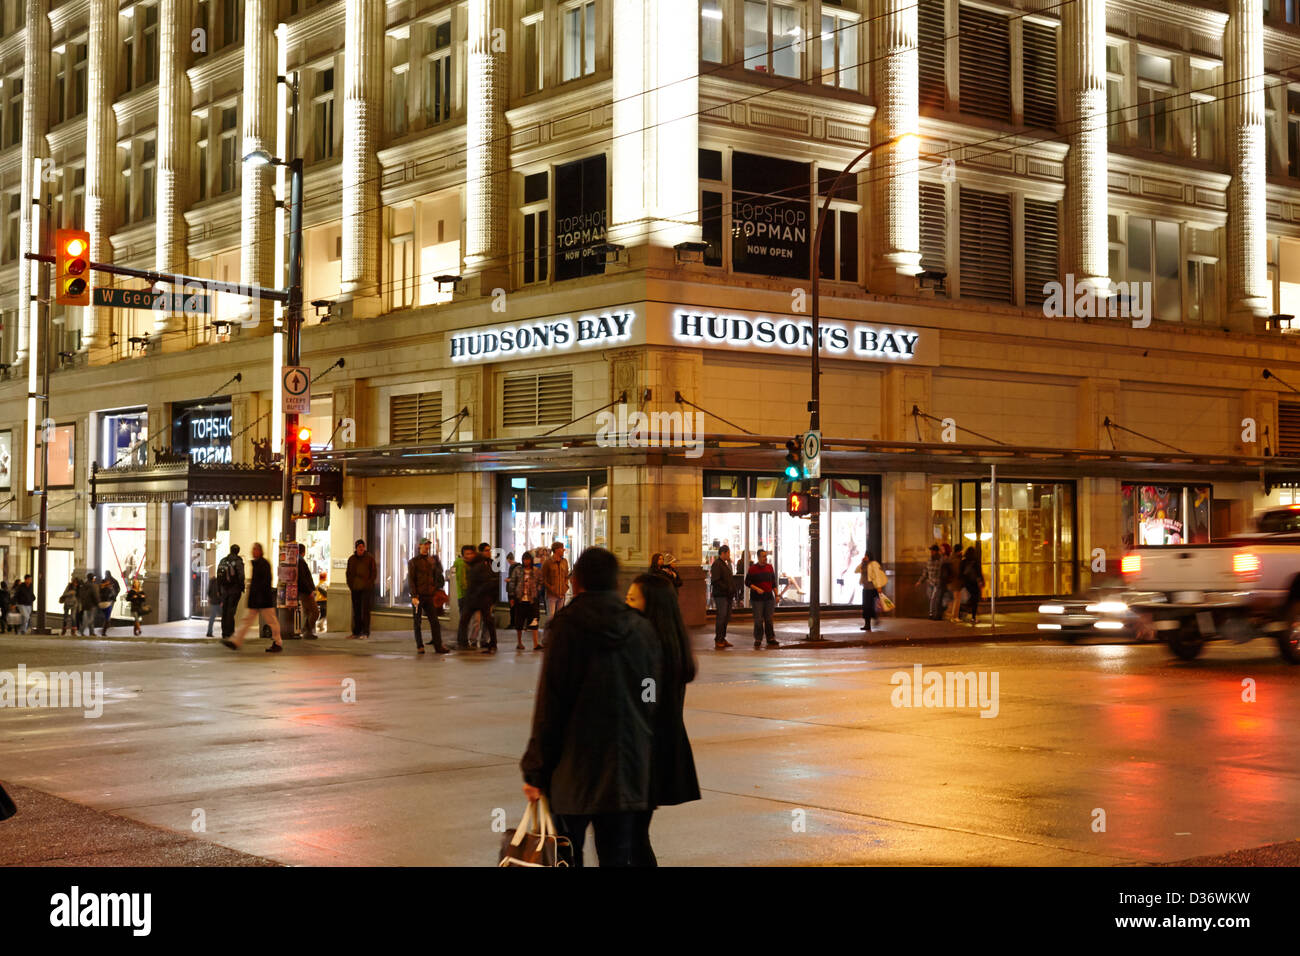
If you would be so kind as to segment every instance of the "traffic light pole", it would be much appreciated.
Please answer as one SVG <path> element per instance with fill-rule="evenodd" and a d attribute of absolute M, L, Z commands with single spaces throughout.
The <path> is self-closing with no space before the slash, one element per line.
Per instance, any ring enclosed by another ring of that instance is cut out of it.
<path fill-rule="evenodd" d="M 37 575 L 35 580 L 36 598 L 36 620 L 33 633 L 45 635 L 49 633 L 46 620 L 47 608 L 47 566 L 49 536 L 48 519 L 48 488 L 49 442 L 50 436 L 42 433 L 42 447 L 41 482 L 38 541 L 39 545 Z M 31 361 L 42 361 L 42 406 L 41 427 L 44 432 L 44 423 L 49 421 L 50 357 L 52 351 L 50 339 L 51 324 L 50 267 L 43 263 L 40 271 L 42 288 L 48 293 L 43 298 L 41 340 L 43 351 L 40 357 L 33 355 Z M 44 236 L 52 236 L 52 206 L 46 202 L 44 212 L 46 225 L 44 231 Z"/>
<path fill-rule="evenodd" d="M 287 298 L 285 312 L 285 366 L 297 366 L 300 362 L 303 293 L 302 284 L 302 215 L 303 163 L 300 157 L 287 162 L 290 170 L 290 233 L 289 240 Z M 280 581 L 295 580 L 298 594 L 309 582 L 297 582 L 296 528 L 293 513 L 293 474 L 296 463 L 298 413 L 286 413 L 284 433 L 281 552 Z M 280 621 L 282 637 L 293 632 L 296 602 L 280 609 Z M 294 569 L 289 573 L 286 564 Z"/>

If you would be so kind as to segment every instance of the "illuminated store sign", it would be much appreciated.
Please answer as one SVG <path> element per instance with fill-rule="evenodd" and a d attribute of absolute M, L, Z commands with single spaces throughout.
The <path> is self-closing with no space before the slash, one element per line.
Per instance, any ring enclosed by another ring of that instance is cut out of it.
<path fill-rule="evenodd" d="M 813 336 L 811 320 L 713 313 L 678 309 L 673 314 L 673 337 L 681 343 L 697 346 L 720 346 L 806 353 L 810 351 Z M 921 335 L 920 331 L 822 319 L 820 326 L 820 345 L 822 354 L 831 357 L 908 361 L 915 358 Z"/>
<path fill-rule="evenodd" d="M 607 346 L 628 340 L 631 334 L 635 313 L 628 309 L 595 315 L 534 320 L 500 327 L 454 334 L 449 337 L 449 355 L 453 362 L 474 362 L 521 357 L 550 351 L 559 352 L 579 348 Z"/>
<path fill-rule="evenodd" d="M 211 463 L 228 464 L 232 462 L 232 418 L 230 401 L 205 402 L 176 408 L 173 424 L 173 446 L 175 451 L 186 454 L 196 463 Z"/>

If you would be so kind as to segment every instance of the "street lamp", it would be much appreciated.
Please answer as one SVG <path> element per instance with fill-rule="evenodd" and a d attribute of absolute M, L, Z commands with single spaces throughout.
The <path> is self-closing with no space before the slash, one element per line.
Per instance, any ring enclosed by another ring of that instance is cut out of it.
<path fill-rule="evenodd" d="M 302 221 L 303 165 L 301 157 L 285 161 L 275 157 L 265 150 L 255 150 L 245 155 L 242 160 L 248 167 L 281 166 L 289 168 L 291 179 L 289 205 L 290 228 L 287 283 L 285 307 L 286 366 L 299 366 L 303 298 L 302 275 Z M 292 568 L 296 580 L 297 556 L 292 501 L 292 465 L 289 452 L 290 438 L 297 430 L 297 413 L 286 413 L 284 426 L 285 448 L 282 457 L 282 523 L 279 580 L 286 581 L 286 567 Z M 292 632 L 294 617 L 293 607 L 285 607 L 281 613 L 281 632 L 284 637 Z"/>
<path fill-rule="evenodd" d="M 812 335 L 811 350 L 811 399 L 808 405 L 810 416 L 810 431 L 819 431 L 820 424 L 820 247 L 831 203 L 837 194 L 842 182 L 857 165 L 877 150 L 919 139 L 916 133 L 908 132 L 872 145 L 861 152 L 838 173 L 827 192 L 819 213 L 810 253 Z M 821 641 L 820 622 L 820 526 L 821 520 L 820 477 L 811 500 L 809 537 L 810 541 L 810 641 Z"/>

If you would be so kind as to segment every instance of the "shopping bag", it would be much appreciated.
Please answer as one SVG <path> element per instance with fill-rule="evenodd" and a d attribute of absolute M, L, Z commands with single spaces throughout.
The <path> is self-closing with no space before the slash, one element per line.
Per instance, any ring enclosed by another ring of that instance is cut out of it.
<path fill-rule="evenodd" d="M 892 613 L 895 609 L 895 604 L 885 593 L 879 593 L 879 600 L 882 613 Z"/>
<path fill-rule="evenodd" d="M 572 844 L 568 838 L 557 834 L 545 796 L 536 801 L 528 803 L 518 827 L 505 833 L 499 857 L 499 866 L 544 867 L 571 867 L 573 858 Z"/>

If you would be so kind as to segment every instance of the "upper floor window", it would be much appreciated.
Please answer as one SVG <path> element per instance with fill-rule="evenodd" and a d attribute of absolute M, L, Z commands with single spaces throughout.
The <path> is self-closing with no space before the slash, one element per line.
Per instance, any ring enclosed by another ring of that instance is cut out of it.
<path fill-rule="evenodd" d="M 150 136 L 141 142 L 140 152 L 139 177 L 138 181 L 140 193 L 139 199 L 140 219 L 152 218 L 155 214 L 156 200 L 156 138 Z"/>
<path fill-rule="evenodd" d="M 701 59 L 713 63 L 723 63 L 723 14 L 720 0 L 701 0 L 700 9 L 700 51 Z"/>
<path fill-rule="evenodd" d="M 960 112 L 1008 122 L 1011 118 L 1011 50 L 1008 18 L 1004 15 L 965 4 L 959 4 L 959 104 Z"/>
<path fill-rule="evenodd" d="M 561 10 L 561 39 L 562 81 L 567 81 L 595 73 L 596 45 L 596 0 L 583 0 L 577 3 L 566 6 Z"/>
<path fill-rule="evenodd" d="M 244 0 L 217 0 L 220 4 L 222 20 L 222 34 L 221 38 L 223 47 L 236 43 L 242 42 L 244 34 Z"/>
<path fill-rule="evenodd" d="M 158 4 L 151 4 L 143 8 L 143 23 L 141 29 L 142 40 L 143 72 L 143 79 L 146 83 L 156 81 L 158 77 L 159 59 L 158 14 Z"/>
<path fill-rule="evenodd" d="M 224 194 L 235 190 L 241 181 L 240 172 L 240 158 L 238 146 L 238 109 L 236 105 L 220 107 L 220 192 Z"/>
<path fill-rule="evenodd" d="M 521 66 L 522 72 L 522 89 L 525 94 L 536 92 L 542 89 L 544 84 L 544 22 L 543 0 L 526 0 L 523 15 L 520 22 L 520 38 L 522 50 Z"/>
<path fill-rule="evenodd" d="M 335 72 L 333 66 L 315 70 L 312 76 L 312 158 L 317 161 L 331 158 L 334 154 L 335 80 Z"/>
<path fill-rule="evenodd" d="M 522 280 L 524 284 L 542 283 L 548 280 L 549 250 L 549 216 L 550 210 L 549 171 L 542 171 L 524 176 L 524 188 L 522 214 Z"/>
<path fill-rule="evenodd" d="M 801 7 L 775 0 L 744 0 L 744 64 L 746 69 L 792 78 L 801 78 L 803 74 L 804 33 L 801 21 Z"/>
<path fill-rule="evenodd" d="M 1173 62 L 1167 57 L 1139 52 L 1137 58 L 1138 96 L 1137 122 L 1138 130 L 1137 145 L 1161 152 L 1172 152 L 1173 143 L 1171 132 L 1170 99 L 1174 92 L 1173 81 Z"/>
<path fill-rule="evenodd" d="M 1023 111 L 1025 125 L 1049 129 L 1057 127 L 1057 30 L 1054 26 L 1024 19 L 1022 26 Z"/>
<path fill-rule="evenodd" d="M 52 97 L 49 108 L 51 125 L 57 125 L 63 122 L 67 117 L 67 98 L 68 58 L 66 52 L 66 45 L 61 44 L 53 50 L 53 72 Z"/>
<path fill-rule="evenodd" d="M 21 217 L 21 191 L 15 190 L 7 195 L 4 207 L 5 213 L 5 226 L 3 247 L 0 251 L 4 262 L 14 261 L 18 257 Z"/>
<path fill-rule="evenodd" d="M 408 115 L 410 92 L 409 32 L 388 36 L 386 43 L 388 50 L 390 76 L 385 98 L 388 108 L 388 124 L 390 135 L 394 137 L 400 137 L 408 131 Z"/>
<path fill-rule="evenodd" d="M 20 72 L 4 80 L 4 89 L 7 94 L 7 108 L 4 118 L 5 122 L 4 137 L 6 146 L 13 146 L 19 144 L 22 138 L 23 90 L 23 78 Z"/>
<path fill-rule="evenodd" d="M 1126 140 L 1125 131 L 1127 98 L 1125 92 L 1124 46 L 1109 43 L 1106 47 L 1107 137 L 1109 143 L 1122 143 Z"/>
<path fill-rule="evenodd" d="M 821 21 L 821 77 L 824 84 L 857 91 L 859 87 L 859 51 L 858 39 L 859 19 L 856 13 L 823 3 Z"/>
<path fill-rule="evenodd" d="M 87 43 L 83 41 L 70 43 L 72 66 L 72 89 L 71 116 L 76 117 L 85 113 L 87 106 L 87 85 L 88 51 Z"/>
<path fill-rule="evenodd" d="M 425 125 L 432 126 L 448 120 L 452 113 L 453 52 L 451 20 L 446 19 L 439 22 L 426 25 L 424 31 L 424 67 L 423 113 Z"/>
<path fill-rule="evenodd" d="M 1201 68 L 1193 64 L 1190 120 L 1191 126 L 1190 154 L 1196 158 L 1212 162 L 1219 161 L 1223 153 L 1221 138 L 1223 123 L 1222 101 L 1219 97 L 1221 69 L 1216 66 Z"/>
<path fill-rule="evenodd" d="M 1300 89 L 1287 88 L 1287 137 L 1288 175 L 1294 178 L 1300 178 Z"/>

